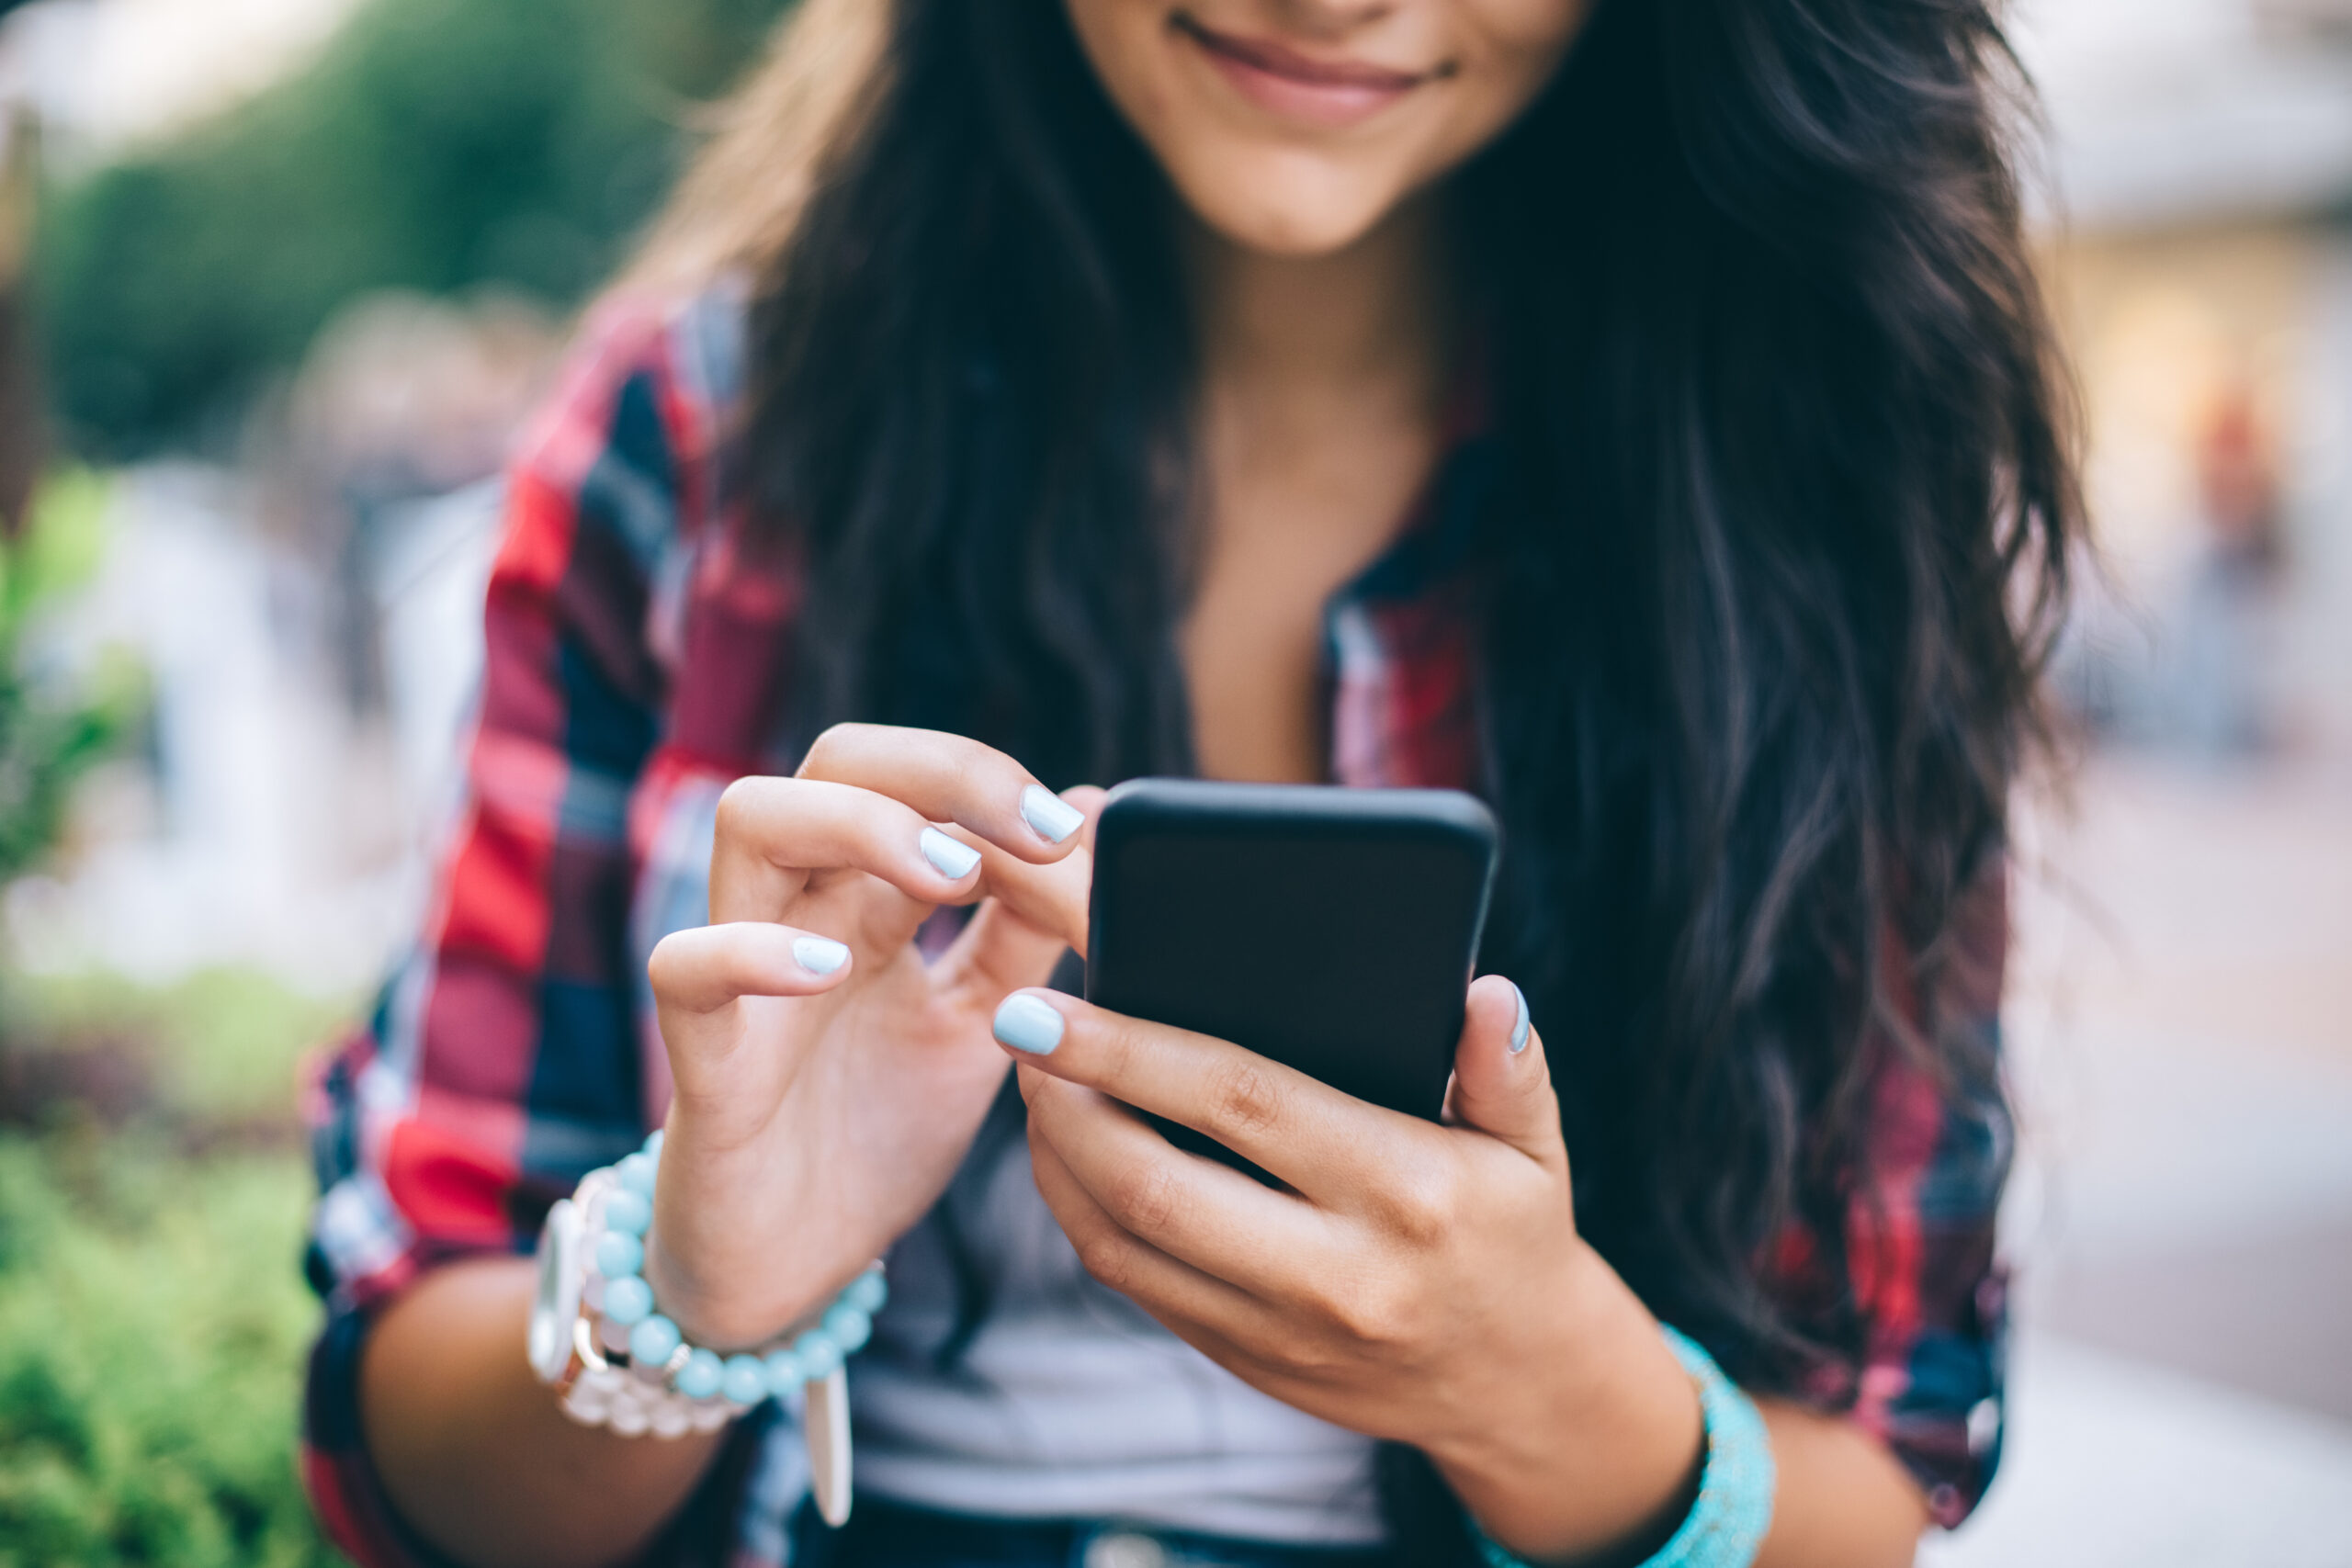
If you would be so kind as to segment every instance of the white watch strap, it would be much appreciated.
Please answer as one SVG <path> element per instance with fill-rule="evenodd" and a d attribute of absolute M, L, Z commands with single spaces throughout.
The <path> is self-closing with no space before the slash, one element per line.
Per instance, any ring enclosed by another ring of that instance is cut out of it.
<path fill-rule="evenodd" d="M 824 1379 L 810 1382 L 806 1387 L 804 1430 L 813 1495 L 826 1525 L 837 1529 L 848 1520 L 851 1511 L 851 1429 L 845 1371 L 837 1365 Z"/>

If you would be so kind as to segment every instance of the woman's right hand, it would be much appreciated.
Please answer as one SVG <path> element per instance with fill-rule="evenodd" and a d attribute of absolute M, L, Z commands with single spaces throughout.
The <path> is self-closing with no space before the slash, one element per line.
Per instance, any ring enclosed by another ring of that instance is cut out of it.
<path fill-rule="evenodd" d="M 946 1187 L 1008 1069 L 989 1031 L 994 1008 L 1010 990 L 1046 983 L 1065 945 L 1083 951 L 1091 864 L 1083 825 L 1102 798 L 1090 788 L 1058 801 L 1007 755 L 972 740 L 932 731 L 847 724 L 822 734 L 794 777 L 741 779 L 721 797 L 711 867 L 709 926 L 671 934 L 653 952 L 649 970 L 674 1082 L 646 1268 L 660 1304 L 693 1342 L 725 1350 L 765 1343 L 826 1301 L 922 1216 Z M 919 925 L 941 904 L 982 905 L 945 954 L 927 964 L 912 942 Z"/>

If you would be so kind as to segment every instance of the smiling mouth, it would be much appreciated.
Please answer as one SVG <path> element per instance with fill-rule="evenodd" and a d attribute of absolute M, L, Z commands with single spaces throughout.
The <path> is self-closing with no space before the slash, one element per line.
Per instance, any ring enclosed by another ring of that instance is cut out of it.
<path fill-rule="evenodd" d="M 1453 73 L 1451 65 L 1419 72 L 1404 71 L 1363 62 L 1317 60 L 1270 40 L 1240 38 L 1211 30 L 1188 13 L 1179 10 L 1170 17 L 1171 28 L 1197 47 L 1246 97 L 1279 116 L 1334 127 L 1353 123 L 1379 111 L 1416 88 Z"/>

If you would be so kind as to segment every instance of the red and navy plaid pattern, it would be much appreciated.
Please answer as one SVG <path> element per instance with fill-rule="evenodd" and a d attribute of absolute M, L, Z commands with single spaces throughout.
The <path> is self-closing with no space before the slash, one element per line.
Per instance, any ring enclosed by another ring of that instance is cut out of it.
<path fill-rule="evenodd" d="M 426 1269 L 455 1256 L 529 1250 L 547 1207 L 593 1168 L 628 1151 L 662 1115 L 670 1086 L 644 978 L 646 957 L 662 934 L 706 920 L 707 867 L 717 796 L 732 777 L 791 764 L 771 748 L 784 723 L 797 581 L 732 554 L 721 459 L 741 383 L 740 303 L 715 294 L 679 312 L 616 300 L 597 314 L 559 395 L 522 445 L 487 601 L 487 660 L 463 795 L 420 942 L 389 984 L 373 1020 L 325 1066 L 311 1100 L 322 1185 L 309 1265 L 330 1314 L 311 1361 L 304 1471 L 320 1517 L 343 1550 L 371 1566 L 439 1562 L 393 1515 L 370 1469 L 357 1416 L 357 1368 L 371 1310 Z M 1873 1182 L 1856 1197 L 1844 1241 L 1870 1334 L 1855 1413 L 1919 1474 L 1943 1523 L 1963 1517 L 1989 1476 L 1999 1424 L 2000 1286 L 1991 1247 L 2000 1156 L 1984 1126 L 1897 1051 L 1884 1051 L 1873 1088 Z M 1331 610 L 1333 772 L 1340 783 L 1369 786 L 1470 784 L 1476 761 L 1470 619 L 1453 528 L 1418 526 Z M 652 1561 L 710 1561 L 712 1540 L 745 1568 L 775 1561 L 776 1522 L 747 1517 L 742 1463 L 722 1464 Z M 1941 999 L 1994 1029 L 2006 932 L 1997 881 L 1968 933 L 1965 994 Z M 1803 1292 L 1808 1247 L 1792 1236 L 1770 1274 L 1775 1288 Z M 1476 475 L 1432 493 L 1476 491 Z"/>

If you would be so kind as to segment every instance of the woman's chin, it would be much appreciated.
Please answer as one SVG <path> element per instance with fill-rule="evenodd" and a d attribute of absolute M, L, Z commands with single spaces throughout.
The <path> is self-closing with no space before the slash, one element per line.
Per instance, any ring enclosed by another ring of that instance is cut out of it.
<path fill-rule="evenodd" d="M 1207 229 L 1238 248 L 1263 254 L 1305 260 L 1336 254 L 1359 242 L 1400 205 L 1403 196 L 1390 182 L 1347 177 L 1326 169 L 1270 171 L 1283 177 L 1259 179 L 1237 178 L 1230 169 L 1207 179 L 1179 178 L 1178 185 L 1188 206 Z"/>

